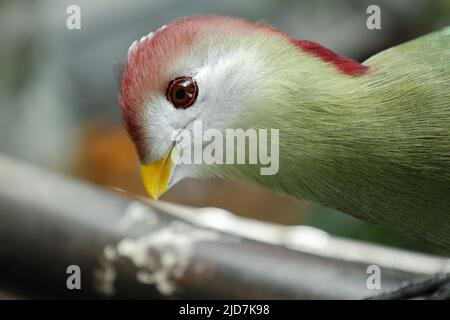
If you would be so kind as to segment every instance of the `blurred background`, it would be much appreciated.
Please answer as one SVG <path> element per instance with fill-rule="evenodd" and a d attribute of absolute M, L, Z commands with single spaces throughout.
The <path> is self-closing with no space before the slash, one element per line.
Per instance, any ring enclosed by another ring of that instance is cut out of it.
<path fill-rule="evenodd" d="M 428 0 L 367 1 L 233 0 L 188 1 L 176 0 L 132 0 L 12 1 L 0 0 L 0 153 L 16 157 L 103 186 L 123 189 L 136 194 L 145 194 L 140 180 L 138 163 L 133 146 L 122 126 L 117 98 L 117 79 L 115 71 L 124 58 L 131 42 L 178 17 L 190 15 L 207 14 L 231 15 L 255 22 L 261 20 L 280 28 L 299 38 L 312 40 L 328 47 L 340 54 L 362 61 L 379 51 L 450 24 L 450 0 Z M 223 208 L 242 216 L 284 224 L 302 224 L 316 226 L 332 234 L 432 253 L 443 253 L 439 249 L 420 241 L 404 237 L 393 231 L 383 230 L 338 212 L 301 202 L 295 199 L 274 194 L 267 190 L 236 182 L 217 180 L 199 181 L 187 180 L 180 183 L 163 196 L 162 200 L 200 207 L 211 206 Z M 375 3 L 381 7 L 381 30 L 367 30 L 366 25 L 366 7 Z M 81 30 L 69 30 L 66 26 L 68 5 L 78 5 L 81 10 Z"/>

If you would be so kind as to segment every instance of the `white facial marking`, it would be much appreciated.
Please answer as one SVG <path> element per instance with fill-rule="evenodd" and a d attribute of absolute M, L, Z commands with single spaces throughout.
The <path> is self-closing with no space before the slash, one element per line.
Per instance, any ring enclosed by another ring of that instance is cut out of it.
<path fill-rule="evenodd" d="M 145 143 L 149 148 L 146 153 L 145 161 L 149 163 L 160 160 L 174 146 L 173 133 L 177 130 L 185 130 L 193 134 L 195 121 L 202 121 L 205 130 L 213 129 L 225 132 L 226 128 L 234 128 L 235 120 L 248 111 L 249 103 L 255 97 L 259 97 L 259 90 L 263 90 L 266 84 L 262 79 L 269 77 L 262 62 L 258 48 L 250 46 L 246 43 L 223 46 L 219 43 L 209 44 L 206 52 L 203 42 L 197 46 L 193 47 L 172 61 L 165 71 L 167 79 L 174 79 L 178 77 L 192 77 L 197 83 L 199 89 L 197 98 L 193 105 L 186 109 L 177 109 L 168 101 L 164 93 L 152 95 L 143 109 L 142 117 L 147 125 L 144 135 Z M 181 164 L 174 166 L 169 183 L 169 187 L 185 177 L 196 177 L 204 164 L 197 164 Z M 183 153 L 189 150 L 183 148 Z M 192 156 L 196 155 L 195 150 Z"/>

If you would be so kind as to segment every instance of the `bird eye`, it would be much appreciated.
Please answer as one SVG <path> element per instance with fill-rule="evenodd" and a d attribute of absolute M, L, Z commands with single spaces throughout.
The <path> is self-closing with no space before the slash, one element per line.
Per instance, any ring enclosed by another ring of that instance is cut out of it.
<path fill-rule="evenodd" d="M 195 101 L 197 97 L 198 93 L 198 88 L 195 80 L 189 77 L 182 77 L 174 80 L 169 83 L 166 95 L 169 102 L 172 103 L 175 108 L 181 108 L 185 109 L 191 106 Z"/>

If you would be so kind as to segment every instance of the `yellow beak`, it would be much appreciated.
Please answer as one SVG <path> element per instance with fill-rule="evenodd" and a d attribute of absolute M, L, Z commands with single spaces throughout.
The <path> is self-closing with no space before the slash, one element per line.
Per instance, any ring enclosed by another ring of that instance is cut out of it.
<path fill-rule="evenodd" d="M 168 186 L 171 174 L 171 169 L 173 165 L 171 159 L 171 152 L 168 152 L 168 154 L 160 160 L 149 164 L 141 164 L 141 174 L 144 186 L 147 192 L 152 199 L 156 200 L 164 193 L 168 190 Z"/>

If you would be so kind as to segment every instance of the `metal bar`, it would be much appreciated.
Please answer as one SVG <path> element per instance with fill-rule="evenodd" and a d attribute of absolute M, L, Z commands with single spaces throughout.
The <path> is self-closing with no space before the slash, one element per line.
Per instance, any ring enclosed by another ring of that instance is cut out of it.
<path fill-rule="evenodd" d="M 421 265 L 419 269 L 405 267 L 405 263 L 382 266 L 382 290 L 392 290 L 405 281 L 438 271 L 449 270 L 449 258 L 427 256 L 334 238 L 318 231 L 306 228 L 295 229 L 248 221 L 213 209 L 195 209 L 141 200 L 117 191 L 103 189 L 0 156 L 0 289 L 22 297 L 95 298 L 176 298 L 277 299 L 358 299 L 378 294 L 378 290 L 369 290 L 366 285 L 368 264 L 384 262 L 395 253 Z M 69 290 L 66 285 L 67 275 L 66 270 L 69 265 L 78 265 L 81 270 L 81 290 Z M 338 244 L 342 248 L 358 250 L 354 255 L 336 254 Z M 368 259 L 364 259 L 364 250 L 370 253 Z M 267 233 L 267 237 L 261 236 L 260 232 Z M 220 229 L 220 220 L 225 227 Z M 238 230 L 233 233 L 233 224 Z M 325 235 L 320 243 L 320 234 Z M 243 232 L 249 228 L 254 232 Z"/>

